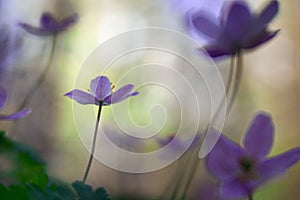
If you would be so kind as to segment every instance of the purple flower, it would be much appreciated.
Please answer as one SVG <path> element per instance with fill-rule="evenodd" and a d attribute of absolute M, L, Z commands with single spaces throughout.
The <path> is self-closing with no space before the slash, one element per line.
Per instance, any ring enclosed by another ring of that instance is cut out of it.
<path fill-rule="evenodd" d="M 31 110 L 27 108 L 18 112 L 8 115 L 0 115 L 0 120 L 8 120 L 6 121 L 16 120 L 24 117 L 30 114 Z M 0 110 L 2 110 L 6 103 L 8 98 L 8 94 L 6 90 L 2 87 L 0 85 Z"/>
<path fill-rule="evenodd" d="M 64 31 L 77 22 L 79 17 L 78 14 L 73 14 L 67 17 L 62 19 L 58 19 L 53 16 L 52 14 L 48 13 L 43 13 L 40 19 L 40 27 L 35 27 L 25 23 L 20 23 L 20 26 L 29 33 L 40 36 L 45 36 L 57 34 Z"/>
<path fill-rule="evenodd" d="M 99 76 L 97 77 L 91 81 L 90 86 L 90 93 L 75 89 L 65 94 L 65 96 L 66 96 L 76 101 L 81 104 L 91 104 L 100 105 L 100 103 L 104 106 L 120 102 L 131 96 L 134 96 L 138 94 L 138 92 L 131 92 L 134 86 L 131 84 L 126 85 L 120 88 L 120 89 L 113 93 L 112 91 L 113 87 L 112 87 L 109 79 L 105 76 Z"/>
<path fill-rule="evenodd" d="M 300 158 L 300 147 L 295 148 L 276 156 L 269 158 L 265 157 L 269 154 L 273 143 L 274 133 L 273 123 L 270 115 L 264 113 L 260 113 L 255 116 L 246 134 L 243 142 L 244 144 L 244 149 L 224 136 L 221 136 L 212 151 L 208 155 L 206 160 L 207 168 L 211 174 L 221 182 L 221 187 L 220 192 L 223 197 L 244 197 L 251 194 L 262 184 L 274 177 L 284 173 L 288 168 L 297 163 Z"/>
<path fill-rule="evenodd" d="M 210 14 L 202 10 L 192 11 L 188 12 L 188 25 L 192 32 L 197 32 L 201 36 L 210 38 L 210 43 L 205 48 L 208 54 L 213 58 L 226 55 L 233 55 L 242 50 L 243 49 L 251 49 L 260 45 L 272 39 L 279 31 L 269 31 L 267 26 L 271 22 L 278 12 L 279 8 L 279 3 L 275 0 L 271 1 L 259 14 L 253 14 L 250 9 L 247 3 L 243 1 L 235 0 L 235 1 L 224 4 L 220 14 L 220 20 L 215 19 L 212 14 Z"/>

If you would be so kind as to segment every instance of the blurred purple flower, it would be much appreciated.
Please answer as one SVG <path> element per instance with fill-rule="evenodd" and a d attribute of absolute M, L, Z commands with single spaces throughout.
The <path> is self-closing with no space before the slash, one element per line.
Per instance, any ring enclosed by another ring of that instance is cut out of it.
<path fill-rule="evenodd" d="M 269 31 L 267 26 L 271 22 L 278 12 L 279 8 L 279 3 L 275 0 L 271 1 L 259 14 L 253 14 L 246 2 L 239 0 L 225 3 L 222 8 L 220 15 L 220 20 L 204 10 L 190 10 L 187 15 L 187 23 L 191 32 L 196 32 L 201 37 L 205 37 L 210 38 L 210 43 L 205 48 L 208 54 L 213 58 L 226 55 L 233 55 L 243 49 L 252 49 L 272 39 L 278 32 L 278 30 L 274 31 Z"/>
<path fill-rule="evenodd" d="M 22 118 L 30 114 L 31 110 L 27 108 L 18 112 L 8 115 L 0 115 L 0 120 L 4 120 L 8 121 L 15 120 Z M 4 88 L 0 86 L 0 110 L 2 110 L 6 103 L 8 98 L 8 93 Z"/>
<path fill-rule="evenodd" d="M 267 181 L 274 177 L 284 173 L 287 169 L 298 162 L 300 158 L 300 147 L 295 148 L 276 156 L 270 158 L 266 158 L 270 151 L 273 143 L 274 133 L 273 123 L 271 118 L 272 117 L 265 113 L 260 113 L 255 116 L 246 134 L 243 142 L 244 144 L 244 149 L 224 136 L 221 135 L 213 150 L 209 153 L 206 160 L 207 168 L 211 174 L 219 180 L 220 180 L 221 184 L 220 192 L 222 197 L 233 197 L 235 198 L 248 196 L 254 192 L 256 188 L 263 184 Z"/>
<path fill-rule="evenodd" d="M 29 33 L 40 36 L 44 36 L 53 35 L 60 33 L 64 31 L 77 22 L 79 17 L 78 14 L 73 14 L 65 18 L 60 20 L 54 17 L 52 14 L 48 13 L 43 13 L 40 19 L 40 27 L 35 27 L 25 23 L 20 23 L 20 25 L 23 29 Z"/>
<path fill-rule="evenodd" d="M 15 29 L 15 28 L 8 24 L 1 24 L 0 31 L 0 58 L 0 80 L 2 76 L 6 76 L 3 74 L 8 68 L 16 59 L 15 58 L 19 52 L 22 42 L 22 41 L 19 35 Z"/>
<path fill-rule="evenodd" d="M 81 104 L 91 104 L 100 105 L 100 103 L 104 106 L 120 102 L 131 96 L 134 96 L 138 94 L 138 92 L 131 92 L 134 86 L 135 85 L 129 84 L 122 87 L 118 90 L 116 92 L 112 93 L 112 87 L 109 79 L 105 76 L 99 76 L 97 77 L 91 81 L 90 86 L 90 93 L 75 89 L 65 94 L 65 96 L 66 96 L 76 101 Z"/>

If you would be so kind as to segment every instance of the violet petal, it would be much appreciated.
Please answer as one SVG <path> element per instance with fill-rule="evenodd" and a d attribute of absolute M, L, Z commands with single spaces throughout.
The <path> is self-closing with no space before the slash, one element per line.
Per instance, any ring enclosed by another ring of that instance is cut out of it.
<path fill-rule="evenodd" d="M 198 32 L 198 33 L 202 34 L 201 33 L 210 38 L 217 38 L 219 35 L 221 31 L 219 25 L 218 27 L 217 23 L 212 21 L 213 17 L 211 17 L 207 14 L 205 14 L 202 12 L 193 13 L 191 18 L 193 25 Z"/>
<path fill-rule="evenodd" d="M 210 172 L 213 175 L 220 180 L 224 180 L 235 176 L 237 172 L 238 174 L 239 166 L 238 162 L 239 158 L 244 154 L 243 150 L 239 145 L 228 139 L 225 136 L 221 135 L 218 141 L 212 150 L 208 155 L 206 161 L 207 168 Z"/>
<path fill-rule="evenodd" d="M 238 198 L 247 196 L 249 192 L 246 186 L 240 182 L 238 178 L 236 178 L 222 182 L 221 188 L 220 190 L 220 194 L 222 197 L 233 198 Z"/>
<path fill-rule="evenodd" d="M 111 89 L 112 91 L 110 80 L 105 76 L 99 76 L 97 77 L 91 81 L 90 86 L 91 93 L 100 101 L 100 100 L 102 101 L 108 96 L 111 94 Z"/>
<path fill-rule="evenodd" d="M 125 99 L 131 96 L 134 96 L 138 94 L 137 92 L 131 93 L 130 93 L 134 86 L 135 85 L 129 84 L 127 85 L 126 85 L 122 87 L 115 92 L 111 95 L 105 98 L 104 101 L 106 104 L 110 104 L 117 103 L 124 100 Z"/>
<path fill-rule="evenodd" d="M 286 172 L 286 170 L 299 161 L 300 157 L 300 147 L 297 147 L 279 155 L 270 158 L 266 160 L 259 164 L 257 168 L 259 175 L 259 179 L 255 182 L 253 187 L 256 187 L 271 179 L 272 178 L 282 174 Z"/>
<path fill-rule="evenodd" d="M 259 22 L 264 25 L 266 25 L 271 22 L 278 12 L 279 10 L 279 5 L 278 1 L 274 1 L 276 0 L 272 1 L 266 6 L 258 17 Z"/>
<path fill-rule="evenodd" d="M 224 34 L 227 34 L 229 38 L 233 40 L 233 41 L 237 41 L 243 38 L 243 36 L 249 34 L 249 31 L 251 31 L 251 26 L 248 25 L 252 22 L 252 18 L 250 10 L 248 6 L 245 2 L 239 1 L 234 1 L 231 6 L 227 17 L 225 21 L 226 21 L 226 29 Z"/>
<path fill-rule="evenodd" d="M 41 28 L 34 27 L 30 25 L 23 23 L 18 24 L 27 32 L 31 34 L 41 36 L 46 36 L 51 35 L 54 33 L 52 32 L 51 32 L 48 30 Z"/>
<path fill-rule="evenodd" d="M 253 48 L 267 42 L 272 39 L 278 34 L 279 30 L 271 32 L 266 32 L 258 39 L 254 42 L 249 43 L 248 41 L 244 43 L 244 48 L 249 49 Z"/>
<path fill-rule="evenodd" d="M 0 120 L 4 120 L 8 121 L 15 120 L 22 118 L 30 114 L 31 112 L 31 110 L 27 108 L 25 109 L 24 109 L 18 112 L 8 115 L 0 115 Z"/>
<path fill-rule="evenodd" d="M 244 141 L 244 146 L 246 150 L 247 155 L 255 158 L 260 159 L 264 158 L 270 152 L 273 142 L 274 132 L 274 128 L 271 116 L 265 113 L 260 113 L 255 116 L 245 136 Z"/>
<path fill-rule="evenodd" d="M 66 96 L 76 101 L 81 104 L 85 105 L 86 104 L 94 104 L 98 105 L 100 103 L 98 102 L 97 102 L 95 97 L 92 95 L 86 92 L 80 90 L 74 89 L 76 90 L 73 90 L 65 94 L 64 96 Z"/>
<path fill-rule="evenodd" d="M 58 24 L 58 22 L 52 14 L 48 13 L 43 13 L 40 20 L 40 25 L 43 29 L 48 30 L 52 32 L 55 32 Z"/>
<path fill-rule="evenodd" d="M 232 54 L 228 51 L 215 47 L 209 46 L 211 47 L 205 47 L 205 50 L 208 55 L 213 58 L 221 57 L 223 56 L 230 55 Z M 203 52 L 203 50 L 201 49 L 199 50 Z"/>
<path fill-rule="evenodd" d="M 58 29 L 61 31 L 65 30 L 77 22 L 79 18 L 79 16 L 76 12 L 75 14 L 73 14 L 69 16 L 61 21 Z"/>

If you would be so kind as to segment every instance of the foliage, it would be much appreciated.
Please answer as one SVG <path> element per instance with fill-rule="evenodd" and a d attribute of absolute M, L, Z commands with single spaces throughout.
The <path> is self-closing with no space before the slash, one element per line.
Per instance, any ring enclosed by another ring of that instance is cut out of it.
<path fill-rule="evenodd" d="M 70 184 L 64 182 L 51 177 L 47 174 L 46 165 L 36 152 L 23 144 L 16 142 L 7 137 L 2 130 L 0 133 L 0 156 L 1 160 L 0 177 L 2 184 L 0 184 L 0 197 L 4 200 L 56 200 L 110 200 L 109 196 L 105 189 L 101 187 L 94 190 L 92 187 L 80 181 L 76 181 L 70 185 Z M 2 167 L 8 165 L 7 169 L 2 169 Z"/>

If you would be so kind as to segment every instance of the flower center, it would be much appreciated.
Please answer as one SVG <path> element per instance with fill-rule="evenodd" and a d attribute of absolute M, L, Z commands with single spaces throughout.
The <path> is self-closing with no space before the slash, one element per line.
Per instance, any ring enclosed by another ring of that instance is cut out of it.
<path fill-rule="evenodd" d="M 240 171 L 241 169 L 239 177 L 241 181 L 247 181 L 256 180 L 258 178 L 258 174 L 256 170 L 255 171 L 256 161 L 248 157 L 242 157 L 239 161 Z"/>
<path fill-rule="evenodd" d="M 252 169 L 255 163 L 251 160 L 248 158 L 243 158 L 239 161 L 241 162 L 239 163 L 241 168 L 243 172 L 248 172 L 252 171 Z"/>
<path fill-rule="evenodd" d="M 111 93 L 113 93 L 113 91 L 115 87 L 115 86 L 112 82 L 111 85 Z"/>

